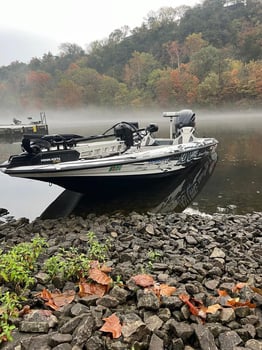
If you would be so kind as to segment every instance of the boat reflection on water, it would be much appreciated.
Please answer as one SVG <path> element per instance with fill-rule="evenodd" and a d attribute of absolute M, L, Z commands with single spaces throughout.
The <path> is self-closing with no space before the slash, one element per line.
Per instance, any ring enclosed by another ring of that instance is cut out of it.
<path fill-rule="evenodd" d="M 213 152 L 212 157 L 209 156 L 194 164 L 181 172 L 181 174 L 177 173 L 173 178 L 171 176 L 161 180 L 153 180 L 143 183 L 140 181 L 136 184 L 136 182 L 121 184 L 121 187 L 112 186 L 104 187 L 94 193 L 84 194 L 66 190 L 59 195 L 55 201 L 51 203 L 41 215 L 40 219 L 52 219 L 74 215 L 86 216 L 88 213 L 105 214 L 111 214 L 115 212 L 127 213 L 133 211 L 144 213 L 148 211 L 162 213 L 181 212 L 188 207 L 195 197 L 197 196 L 211 176 L 217 162 L 217 154 Z"/>

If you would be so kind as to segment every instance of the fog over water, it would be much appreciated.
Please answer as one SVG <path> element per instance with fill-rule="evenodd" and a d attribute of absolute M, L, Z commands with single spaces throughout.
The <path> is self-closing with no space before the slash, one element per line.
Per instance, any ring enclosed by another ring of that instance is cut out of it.
<path fill-rule="evenodd" d="M 207 213 L 211 213 L 219 211 L 241 213 L 256 211 L 262 211 L 262 126 L 262 110 L 251 109 L 244 111 L 214 110 L 210 111 L 195 109 L 196 117 L 196 132 L 198 137 L 214 137 L 218 139 L 219 143 L 217 150 L 219 159 L 214 173 L 190 207 Z M 135 111 L 92 108 L 84 109 L 60 111 L 45 110 L 50 134 L 65 133 L 74 133 L 84 136 L 100 134 L 117 122 L 121 121 L 138 122 L 140 127 L 144 127 L 151 123 L 156 123 L 159 127 L 158 137 L 169 136 L 169 119 L 162 117 L 163 110 L 157 109 Z M 0 174 L 0 206 L 8 209 L 13 216 L 25 216 L 33 218 L 41 214 L 42 210 L 61 193 L 62 189 L 56 186 L 50 187 L 46 184 L 34 181 L 11 178 Z M 10 123 L 14 117 L 24 121 L 30 116 L 37 120 L 39 116 L 39 111 L 32 111 L 25 113 L 0 112 L 0 124 Z M 20 144 L 0 144 L 0 162 L 6 160 L 11 155 L 20 151 Z M 18 189 L 21 194 L 18 197 Z M 165 111 L 173 110 L 169 108 Z"/>

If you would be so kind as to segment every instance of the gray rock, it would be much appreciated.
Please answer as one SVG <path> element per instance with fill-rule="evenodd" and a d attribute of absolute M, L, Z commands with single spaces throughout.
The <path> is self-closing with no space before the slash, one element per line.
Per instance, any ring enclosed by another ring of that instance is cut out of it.
<path fill-rule="evenodd" d="M 151 316 L 145 319 L 144 321 L 149 330 L 153 332 L 158 329 L 160 329 L 163 323 L 163 321 L 156 315 L 152 315 L 154 316 Z"/>
<path fill-rule="evenodd" d="M 54 333 L 56 334 L 51 335 L 49 339 L 49 345 L 52 347 L 54 347 L 60 344 L 66 343 L 70 343 L 72 340 L 72 335 L 70 334 Z"/>
<path fill-rule="evenodd" d="M 94 323 L 93 319 L 91 315 L 87 315 L 89 316 L 86 316 L 74 331 L 73 333 L 73 337 L 72 344 L 80 346 L 81 346 L 88 341 L 87 340 L 91 337 L 93 331 L 93 327 Z"/>
<path fill-rule="evenodd" d="M 226 255 L 222 249 L 215 247 L 212 252 L 210 256 L 212 258 L 225 258 Z"/>
<path fill-rule="evenodd" d="M 102 339 L 97 335 L 90 337 L 85 344 L 85 349 L 88 350 L 103 350 L 105 349 L 105 345 Z"/>
<path fill-rule="evenodd" d="M 234 309 L 230 308 L 223 308 L 221 311 L 220 316 L 220 320 L 224 323 L 228 323 L 236 319 L 234 318 L 236 317 Z"/>
<path fill-rule="evenodd" d="M 140 317 L 134 313 L 131 313 L 124 316 L 122 331 L 122 334 L 126 342 L 136 341 L 140 341 L 145 335 L 150 333 L 150 332 L 143 321 L 142 321 Z"/>
<path fill-rule="evenodd" d="M 195 333 L 198 339 L 201 349 L 202 350 L 218 350 L 217 346 L 216 346 L 214 337 L 212 333 L 210 331 L 207 326 L 205 326 L 198 324 L 199 325 L 194 325 L 194 327 Z"/>
<path fill-rule="evenodd" d="M 260 340 L 251 339 L 249 340 L 245 343 L 246 348 L 247 348 L 251 350 L 262 350 L 262 341 Z"/>
<path fill-rule="evenodd" d="M 182 339 L 184 342 L 190 338 L 193 335 L 194 331 L 194 330 L 191 325 L 188 324 L 184 322 L 178 322 L 174 321 L 171 323 L 171 327 L 174 331 L 177 337 Z"/>
<path fill-rule="evenodd" d="M 162 339 L 160 338 L 155 334 L 153 334 L 150 341 L 149 348 L 147 349 L 152 350 L 164 350 L 164 343 Z"/>
<path fill-rule="evenodd" d="M 241 344 L 242 343 L 242 339 L 239 336 L 235 331 L 230 331 L 222 333 L 221 333 L 218 338 L 219 339 L 220 349 L 223 350 L 233 350 L 235 346 L 237 346 Z"/>
<path fill-rule="evenodd" d="M 152 310 L 158 310 L 160 306 L 160 302 L 156 295 L 152 292 L 148 292 L 138 291 L 137 296 L 138 301 L 137 306 L 138 308 L 142 308 Z"/>
<path fill-rule="evenodd" d="M 49 327 L 49 326 L 48 322 L 43 322 L 25 321 L 21 321 L 19 325 L 19 330 L 20 332 L 33 333 L 48 333 Z"/>

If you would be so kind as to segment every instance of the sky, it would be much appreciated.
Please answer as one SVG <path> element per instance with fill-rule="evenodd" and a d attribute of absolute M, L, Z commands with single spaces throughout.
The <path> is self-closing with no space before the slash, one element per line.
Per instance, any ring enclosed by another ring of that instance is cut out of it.
<path fill-rule="evenodd" d="M 0 45 L 0 66 L 7 65 L 16 60 L 23 62 L 28 63 L 32 57 L 41 57 L 45 53 L 52 52 L 52 54 L 58 54 L 60 43 L 76 43 L 84 49 L 93 41 L 105 39 L 115 30 L 127 25 L 132 29 L 141 25 L 150 11 L 157 11 L 162 7 L 177 7 L 183 5 L 192 6 L 202 2 L 197 0 L 82 0 L 1 0 Z"/>

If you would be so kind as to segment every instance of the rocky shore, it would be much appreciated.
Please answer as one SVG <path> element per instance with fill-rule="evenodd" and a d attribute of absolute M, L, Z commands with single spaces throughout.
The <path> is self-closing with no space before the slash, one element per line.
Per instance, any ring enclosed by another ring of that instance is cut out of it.
<path fill-rule="evenodd" d="M 0 249 L 4 252 L 22 242 L 28 242 L 38 235 L 46 240 L 48 247 L 39 261 L 34 277 L 35 282 L 27 295 L 30 306 L 30 312 L 22 315 L 15 321 L 16 328 L 13 332 L 13 341 L 0 344 L 0 349 L 31 350 L 101 350 L 105 349 L 120 350 L 170 350 L 239 350 L 243 349 L 262 350 L 262 213 L 254 213 L 241 216 L 218 214 L 211 216 L 180 214 L 148 214 L 143 215 L 133 212 L 128 215 L 116 214 L 97 216 L 91 213 L 85 217 L 72 217 L 53 220 L 35 220 L 31 222 L 24 218 L 7 222 L 0 222 Z M 52 280 L 42 268 L 44 259 L 53 256 L 63 247 L 65 251 L 73 247 L 84 253 L 87 245 L 86 233 L 92 231 L 101 243 L 109 242 L 106 265 L 113 269 L 109 274 L 114 282 L 104 296 L 94 295 L 79 296 L 79 287 L 76 283 L 57 278 Z M 76 291 L 72 302 L 55 310 L 36 300 L 35 295 L 44 289 L 51 291 Z M 120 319 L 121 330 L 119 335 L 114 337 L 112 333 L 101 330 L 106 318 L 114 314 Z M 140 274 L 152 277 L 155 290 L 136 283 L 133 277 Z M 175 287 L 169 295 L 154 292 L 161 285 Z M 2 292 L 8 290 L 8 285 L 2 285 Z M 207 308 L 216 305 L 212 310 Z"/>

